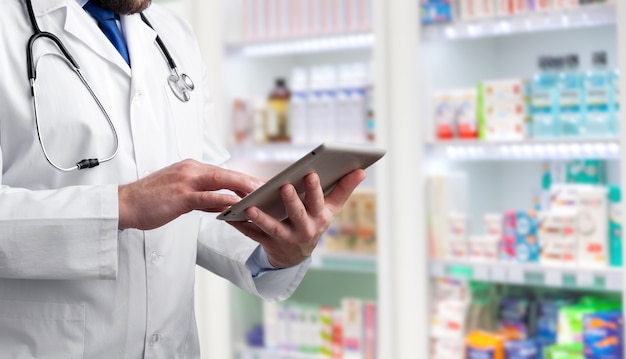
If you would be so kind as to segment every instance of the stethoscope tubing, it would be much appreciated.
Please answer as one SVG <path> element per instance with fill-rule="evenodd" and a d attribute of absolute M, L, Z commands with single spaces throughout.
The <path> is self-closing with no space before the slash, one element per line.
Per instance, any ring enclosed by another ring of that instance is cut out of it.
<path fill-rule="evenodd" d="M 77 62 L 59 38 L 52 33 L 40 30 L 34 12 L 32 4 L 32 0 L 26 0 L 28 15 L 30 21 L 33 29 L 33 33 L 28 40 L 27 49 L 27 68 L 34 112 L 36 129 L 39 142 L 46 160 L 54 167 L 59 170 L 66 172 L 94 167 L 102 163 L 112 160 L 119 152 L 119 137 L 115 126 L 103 105 L 82 73 Z M 88 91 L 105 117 L 114 137 L 115 150 L 110 155 L 104 158 L 84 159 L 78 162 L 72 167 L 62 167 L 56 164 L 49 156 L 45 146 L 40 124 L 36 90 L 35 84 L 37 75 L 37 71 L 35 63 L 33 59 L 33 50 L 34 44 L 37 40 L 44 38 L 48 39 L 54 43 L 62 54 L 69 67 L 74 71 Z M 190 98 L 189 92 L 194 90 L 194 82 L 185 74 L 180 74 L 173 58 L 157 33 L 156 40 L 157 44 L 168 64 L 172 73 L 168 78 L 168 82 L 172 91 L 177 98 L 183 102 L 188 102 Z M 152 25 L 143 13 L 139 13 L 143 22 L 156 32 Z"/>

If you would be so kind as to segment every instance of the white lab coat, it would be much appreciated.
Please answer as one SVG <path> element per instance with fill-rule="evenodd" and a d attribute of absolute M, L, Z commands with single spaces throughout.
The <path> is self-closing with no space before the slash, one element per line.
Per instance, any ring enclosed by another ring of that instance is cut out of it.
<path fill-rule="evenodd" d="M 207 83 L 197 44 L 188 25 L 156 4 L 144 11 L 182 70 L 197 83 L 189 103 L 182 103 L 172 95 L 166 81 L 170 71 L 155 41 L 156 34 L 135 15 L 120 18 L 126 36 L 132 67 L 132 72 L 89 15 L 73 0 L 33 0 L 39 27 L 58 36 L 73 54 L 119 131 L 120 151 L 116 158 L 95 168 L 73 173 L 61 173 L 46 162 L 37 138 L 26 68 L 26 43 L 32 32 L 23 0 L 1 0 L 0 5 L 0 142 L 2 174 L 0 192 L 0 358 L 98 359 L 135 358 L 200 358 L 193 307 L 194 271 L 196 262 L 248 291 L 269 300 L 280 300 L 290 295 L 302 279 L 309 261 L 288 269 L 271 272 L 253 280 L 245 263 L 257 245 L 225 224 L 204 213 L 191 213 L 152 231 L 118 230 L 117 188 L 182 159 L 191 158 L 222 165 L 229 156 L 213 139 L 211 111 Z M 59 57 L 48 54 L 58 52 L 49 40 L 37 40 L 34 58 L 38 63 L 38 94 L 43 140 L 53 160 L 67 167 L 84 158 L 106 157 L 114 150 L 111 130 L 84 87 Z"/>

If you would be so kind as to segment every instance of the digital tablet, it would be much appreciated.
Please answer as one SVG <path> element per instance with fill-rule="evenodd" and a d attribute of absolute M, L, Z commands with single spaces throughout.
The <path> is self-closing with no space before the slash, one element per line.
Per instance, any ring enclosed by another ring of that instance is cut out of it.
<path fill-rule="evenodd" d="M 324 143 L 309 152 L 301 158 L 282 171 L 256 190 L 250 193 L 239 202 L 218 215 L 217 219 L 231 221 L 247 221 L 244 210 L 254 205 L 264 212 L 280 220 L 286 219 L 287 215 L 279 191 L 282 186 L 289 183 L 293 184 L 302 200 L 305 192 L 304 177 L 309 174 L 315 172 L 319 175 L 321 185 L 326 195 L 342 177 L 357 169 L 365 169 L 384 156 L 386 150 L 369 146 L 364 146 L 328 143 Z"/>

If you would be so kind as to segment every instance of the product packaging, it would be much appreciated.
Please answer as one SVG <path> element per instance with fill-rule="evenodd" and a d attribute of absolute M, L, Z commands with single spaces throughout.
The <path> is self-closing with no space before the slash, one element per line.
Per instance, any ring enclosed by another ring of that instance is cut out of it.
<path fill-rule="evenodd" d="M 516 212 L 512 211 L 508 211 L 503 215 L 502 230 L 502 234 L 499 252 L 499 257 L 501 261 L 507 262 L 516 261 L 516 252 L 515 248 L 517 243 L 516 234 L 516 220 L 517 216 Z"/>
<path fill-rule="evenodd" d="M 357 242 L 355 250 L 361 253 L 367 253 L 372 254 L 376 253 L 377 249 L 376 224 L 376 195 L 374 190 L 369 190 L 362 189 L 352 193 L 352 195 L 357 202 Z"/>
<path fill-rule="evenodd" d="M 355 252 L 359 241 L 358 222 L 359 203 L 356 197 L 350 196 L 344 205 L 344 206 L 328 229 L 324 237 L 324 247 L 327 252 L 336 252 L 340 253 Z"/>
<path fill-rule="evenodd" d="M 526 136 L 525 124 L 527 115 L 526 111 L 525 82 L 523 79 L 512 79 L 508 80 L 499 80 L 485 81 L 478 84 L 478 107 L 479 137 L 486 140 L 523 140 Z"/>
<path fill-rule="evenodd" d="M 553 8 L 556 10 L 560 10 L 565 9 L 574 8 L 579 6 L 579 0 L 553 0 Z"/>
<path fill-rule="evenodd" d="M 344 359 L 344 334 L 343 313 L 343 309 L 334 309 L 332 315 L 332 359 Z"/>
<path fill-rule="evenodd" d="M 351 143 L 357 143 L 366 142 L 366 117 L 367 95 L 366 91 L 367 73 L 367 66 L 362 63 L 357 63 L 353 64 L 347 64 L 339 66 L 338 79 L 338 84 L 336 108 L 336 123 L 337 137 L 339 141 Z"/>
<path fill-rule="evenodd" d="M 353 192 L 336 218 L 328 229 L 324 237 L 324 247 L 327 252 L 355 252 L 372 254 L 376 252 L 377 248 L 376 231 L 376 202 L 375 191 L 363 189 Z"/>
<path fill-rule="evenodd" d="M 500 332 L 509 334 L 512 338 L 525 339 L 530 337 L 534 330 L 532 327 L 532 319 L 534 318 L 536 307 L 536 302 L 531 298 L 522 296 L 509 295 L 501 298 L 498 309 L 498 327 Z"/>
<path fill-rule="evenodd" d="M 364 304 L 364 351 L 363 349 L 364 354 L 363 359 L 376 359 L 377 346 L 376 335 L 377 327 L 376 323 L 377 313 L 377 308 L 375 303 L 367 300 Z"/>
<path fill-rule="evenodd" d="M 622 243 L 622 226 L 623 204 L 621 200 L 621 190 L 619 186 L 614 186 L 609 186 L 609 194 L 608 198 L 609 202 L 609 244 L 610 262 L 611 266 L 623 266 Z"/>
<path fill-rule="evenodd" d="M 452 11 L 452 5 L 450 0 L 426 0 L 420 2 L 420 7 L 421 21 L 423 25 L 433 24 L 440 23 L 449 22 L 453 20 Z"/>
<path fill-rule="evenodd" d="M 500 238 L 489 235 L 473 235 L 469 237 L 468 244 L 468 253 L 469 257 L 472 261 L 481 262 L 495 262 L 498 258 L 498 247 L 500 242 Z"/>
<path fill-rule="evenodd" d="M 308 125 L 309 140 L 313 143 L 319 143 L 332 141 L 336 139 L 336 114 L 335 114 L 337 94 L 336 93 L 337 86 L 336 85 L 337 78 L 336 68 L 332 66 L 320 66 L 318 67 L 313 67 L 310 71 L 309 89 L 307 106 L 308 110 Z"/>
<path fill-rule="evenodd" d="M 534 0 L 534 6 L 533 10 L 538 11 L 545 11 L 552 10 L 553 8 L 553 1 L 555 0 Z"/>
<path fill-rule="evenodd" d="M 578 252 L 578 222 L 578 214 L 574 209 L 546 212 L 540 213 L 539 240 L 542 246 L 540 264 L 564 266 L 576 266 L 578 262 L 577 258 Z"/>
<path fill-rule="evenodd" d="M 465 214 L 455 213 L 451 213 L 448 217 L 448 229 L 446 239 L 446 258 L 453 260 L 461 260 L 469 258 L 468 237 L 468 219 Z"/>
<path fill-rule="evenodd" d="M 341 303 L 343 323 L 343 337 L 344 359 L 353 359 L 362 358 L 364 350 L 363 343 L 363 326 L 364 322 L 363 313 L 363 301 L 358 299 L 350 298 L 344 298 Z"/>
<path fill-rule="evenodd" d="M 459 0 L 460 14 L 461 19 L 466 20 L 472 20 L 488 18 L 494 17 L 496 13 L 495 4 L 493 0 Z"/>
<path fill-rule="evenodd" d="M 277 303 L 263 301 L 263 324 L 264 342 L 264 346 L 270 350 L 275 350 L 279 348 L 280 342 L 280 335 L 279 316 L 279 312 L 281 309 Z"/>
<path fill-rule="evenodd" d="M 256 32 L 256 21 L 257 21 L 254 7 L 255 5 L 255 0 L 243 0 L 242 5 L 242 20 L 243 36 L 244 40 L 250 40 L 254 39 Z"/>
<path fill-rule="evenodd" d="M 506 359 L 537 359 L 539 354 L 539 349 L 536 342 L 532 340 L 513 340 L 505 342 L 504 347 L 505 349 Z"/>
<path fill-rule="evenodd" d="M 473 359 L 485 358 L 496 359 L 505 359 L 504 344 L 508 338 L 504 335 L 499 333 L 492 333 L 481 331 L 471 331 L 466 338 L 466 359 Z"/>
<path fill-rule="evenodd" d="M 555 344 L 557 341 L 557 332 L 559 317 L 559 313 L 562 307 L 571 306 L 575 303 L 575 298 L 563 296 L 558 297 L 540 297 L 537 301 L 537 307 L 536 330 L 535 338 L 538 345 L 544 347 Z"/>
<path fill-rule="evenodd" d="M 462 139 L 474 139 L 478 138 L 477 102 L 477 96 L 476 89 L 473 88 L 469 89 L 460 89 L 454 92 L 455 120 L 458 131 L 458 137 Z"/>
<path fill-rule="evenodd" d="M 235 143 L 240 144 L 247 142 L 250 140 L 252 129 L 252 117 L 251 112 L 249 108 L 249 103 L 245 99 L 237 98 L 233 100 L 232 112 L 231 116 L 235 137 Z"/>
<path fill-rule="evenodd" d="M 440 339 L 432 338 L 431 343 L 432 352 L 430 358 L 433 359 L 465 359 L 465 344 L 463 340 L 449 339 Z"/>
<path fill-rule="evenodd" d="M 584 327 L 583 322 L 585 315 L 614 310 L 621 309 L 621 301 L 617 300 L 609 300 L 591 296 L 587 296 L 582 298 L 577 304 L 570 306 L 563 307 L 559 310 L 558 329 L 557 343 L 562 344 L 578 342 L 576 343 L 583 343 L 583 331 Z"/>
<path fill-rule="evenodd" d="M 425 196 L 427 203 L 426 210 L 427 232 L 429 247 L 431 258 L 438 259 L 449 259 L 453 258 L 448 241 L 450 237 L 450 214 L 456 214 L 461 216 L 465 213 L 467 206 L 467 177 L 464 173 L 456 172 L 458 173 L 440 174 L 433 174 L 428 176 L 426 180 Z M 464 229 L 466 232 L 466 225 Z"/>
<path fill-rule="evenodd" d="M 572 342 L 574 343 L 560 344 L 551 346 L 544 348 L 544 355 L 545 359 L 585 359 L 583 352 L 583 344 L 579 342 Z"/>
<path fill-rule="evenodd" d="M 434 96 L 434 118 L 436 129 L 436 138 L 439 140 L 448 140 L 457 137 L 456 116 L 455 102 L 452 92 L 437 92 Z"/>
<path fill-rule="evenodd" d="M 621 311 L 610 311 L 606 312 L 601 312 L 585 315 L 583 319 L 583 333 L 584 353 L 586 359 L 621 359 L 623 355 L 624 338 L 623 315 Z"/>
<path fill-rule="evenodd" d="M 589 160 L 578 160 L 568 161 L 566 164 L 566 182 L 576 184 L 587 184 L 598 185 L 606 183 L 607 171 L 606 162 L 602 160 L 595 160 L 591 159 Z"/>
<path fill-rule="evenodd" d="M 308 132 L 308 116 L 307 99 L 308 73 L 305 68 L 293 68 L 291 75 L 291 82 L 292 94 L 290 104 L 290 130 L 292 143 L 297 144 L 305 144 L 309 143 Z"/>
<path fill-rule="evenodd" d="M 290 141 L 290 129 L 289 108 L 289 104 L 291 96 L 291 92 L 287 87 L 285 79 L 280 78 L 275 80 L 275 86 L 270 93 L 268 99 L 268 114 L 265 128 L 267 137 L 270 142 Z"/>
<path fill-rule="evenodd" d="M 552 209 L 560 209 L 575 210 L 577 214 L 578 250 L 578 261 L 579 265 L 587 267 L 602 267 L 608 264 L 608 255 L 607 251 L 609 234 L 608 229 L 608 214 L 607 189 L 603 187 L 588 185 L 556 185 L 552 187 Z"/>
<path fill-rule="evenodd" d="M 312 305 L 299 305 L 299 329 L 297 333 L 298 338 L 297 345 L 300 352 L 307 353 L 318 353 L 322 343 L 320 333 L 322 329 L 320 318 L 320 311 L 318 306 Z"/>
<path fill-rule="evenodd" d="M 319 354 L 324 358 L 332 358 L 332 341 L 333 337 L 332 326 L 333 324 L 332 319 L 333 307 L 323 306 L 319 310 L 320 332 L 319 334 L 320 338 L 320 343 Z"/>
<path fill-rule="evenodd" d="M 540 257 L 540 248 L 538 234 L 538 217 L 536 211 L 532 210 L 527 211 L 521 211 L 516 214 L 516 258 L 518 262 L 538 262 Z"/>

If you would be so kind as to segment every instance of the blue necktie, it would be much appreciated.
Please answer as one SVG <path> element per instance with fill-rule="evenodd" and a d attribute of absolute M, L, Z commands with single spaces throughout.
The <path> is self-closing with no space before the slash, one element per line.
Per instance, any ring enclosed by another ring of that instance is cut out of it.
<path fill-rule="evenodd" d="M 92 1 L 89 1 L 83 8 L 96 19 L 100 28 L 115 47 L 124 59 L 126 63 L 130 65 L 129 55 L 125 41 L 116 21 L 117 15 L 112 11 L 101 8 Z"/>

